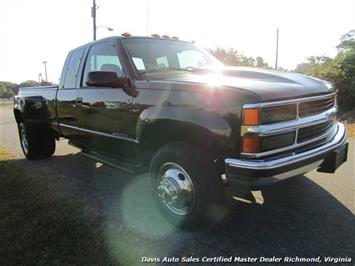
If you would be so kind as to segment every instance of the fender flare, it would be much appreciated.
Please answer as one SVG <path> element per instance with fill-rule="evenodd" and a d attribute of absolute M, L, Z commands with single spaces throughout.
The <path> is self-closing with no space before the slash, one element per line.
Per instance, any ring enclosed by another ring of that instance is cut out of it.
<path fill-rule="evenodd" d="M 147 146 L 157 148 L 162 144 L 173 141 L 184 141 L 191 142 L 205 149 L 212 150 L 217 153 L 230 153 L 233 145 L 232 130 L 228 123 L 222 117 L 215 113 L 202 110 L 195 107 L 188 107 L 158 106 L 154 106 L 143 111 L 139 117 L 137 127 L 137 139 L 141 149 L 146 149 Z"/>
<path fill-rule="evenodd" d="M 22 121 L 28 124 L 49 125 L 49 115 L 48 106 L 45 99 L 41 96 L 19 96 L 15 96 L 14 101 L 14 112 L 15 118 L 18 124 L 21 120 Z"/>

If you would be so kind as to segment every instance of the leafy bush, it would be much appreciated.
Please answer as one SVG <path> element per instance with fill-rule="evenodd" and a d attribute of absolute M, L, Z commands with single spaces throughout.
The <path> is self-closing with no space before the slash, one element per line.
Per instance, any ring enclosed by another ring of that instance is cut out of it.
<path fill-rule="evenodd" d="M 334 59 L 322 56 L 318 57 L 309 57 L 308 62 L 297 65 L 296 71 L 299 72 L 322 79 L 327 80 L 332 82 L 338 90 L 338 104 L 341 112 L 345 112 L 355 109 L 355 30 L 353 30 L 341 37 L 341 42 L 338 46 L 339 51 Z"/>

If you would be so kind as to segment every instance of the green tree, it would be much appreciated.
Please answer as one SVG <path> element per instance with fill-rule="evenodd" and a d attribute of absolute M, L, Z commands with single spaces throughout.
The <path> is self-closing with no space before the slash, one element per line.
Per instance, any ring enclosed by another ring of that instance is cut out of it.
<path fill-rule="evenodd" d="M 12 91 L 3 84 L 0 84 L 0 98 L 10 98 L 14 96 L 14 95 L 13 91 Z"/>
<path fill-rule="evenodd" d="M 333 82 L 339 91 L 338 96 L 338 100 L 339 106 L 342 111 L 355 110 L 355 49 L 350 50 L 345 50 L 339 53 L 334 60 L 333 64 L 322 71 L 321 76 Z"/>
<path fill-rule="evenodd" d="M 341 43 L 336 47 L 342 51 L 355 50 L 355 29 L 353 30 L 352 30 L 347 33 L 340 38 L 341 42 Z"/>
<path fill-rule="evenodd" d="M 233 48 L 228 48 L 228 49 L 220 47 L 218 47 L 214 49 L 209 49 L 209 52 L 212 54 L 219 60 L 224 64 L 228 66 L 243 66 L 256 67 L 269 68 L 268 64 L 265 62 L 263 58 L 259 56 L 255 59 L 253 57 L 249 57 L 239 53 L 238 51 Z"/>
<path fill-rule="evenodd" d="M 242 55 L 240 55 L 239 58 L 240 66 L 247 66 L 254 67 L 256 62 L 256 61 L 253 57 L 249 57 Z"/>
<path fill-rule="evenodd" d="M 26 81 L 25 81 L 19 84 L 19 87 L 30 87 L 39 86 L 42 84 L 38 82 L 33 80 L 28 80 Z"/>
<path fill-rule="evenodd" d="M 318 71 L 326 66 L 328 66 L 332 61 L 333 60 L 329 57 L 325 56 L 311 56 L 307 58 L 307 62 L 302 63 L 297 65 L 295 71 L 301 73 L 311 73 L 316 76 L 319 76 Z"/>
<path fill-rule="evenodd" d="M 20 87 L 29 87 L 45 85 L 51 85 L 51 83 L 46 84 L 42 84 L 36 81 L 32 80 L 28 80 L 19 84 L 13 83 L 12 82 L 0 81 L 0 98 L 10 98 L 17 94 Z"/>
<path fill-rule="evenodd" d="M 17 94 L 18 90 L 18 85 L 14 83 L 10 82 L 0 81 L 0 98 L 10 98 Z"/>
<path fill-rule="evenodd" d="M 270 68 L 270 67 L 264 60 L 261 56 L 257 56 L 256 59 L 256 66 L 260 68 Z"/>
<path fill-rule="evenodd" d="M 217 49 L 209 49 L 210 54 L 211 53 L 219 60 L 224 64 L 228 66 L 233 66 L 240 65 L 239 56 L 238 51 L 232 48 L 227 49 L 220 47 L 215 48 Z"/>
<path fill-rule="evenodd" d="M 320 57 L 310 57 L 306 63 L 299 64 L 296 69 L 296 71 L 312 76 L 333 82 L 333 83 L 338 90 L 338 103 L 340 110 L 344 112 L 355 109 L 355 29 L 340 37 L 340 44 L 337 46 L 339 50 L 338 53 L 334 59 L 322 56 Z"/>

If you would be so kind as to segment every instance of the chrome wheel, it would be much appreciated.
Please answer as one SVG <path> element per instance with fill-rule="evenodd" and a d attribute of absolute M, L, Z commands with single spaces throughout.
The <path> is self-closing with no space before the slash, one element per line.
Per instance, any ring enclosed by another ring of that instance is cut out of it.
<path fill-rule="evenodd" d="M 23 125 L 22 127 L 21 125 L 20 129 L 21 143 L 21 145 L 25 154 L 28 154 L 28 150 L 29 148 L 28 149 L 28 145 L 29 147 L 28 142 L 26 134 L 26 130 Z"/>
<path fill-rule="evenodd" d="M 184 169 L 179 165 L 175 163 L 169 162 L 162 165 L 159 172 L 159 179 L 157 182 L 158 198 L 162 201 L 163 205 L 169 209 L 172 213 L 183 216 L 189 214 L 193 210 L 195 203 L 195 193 L 192 181 L 190 177 Z"/>

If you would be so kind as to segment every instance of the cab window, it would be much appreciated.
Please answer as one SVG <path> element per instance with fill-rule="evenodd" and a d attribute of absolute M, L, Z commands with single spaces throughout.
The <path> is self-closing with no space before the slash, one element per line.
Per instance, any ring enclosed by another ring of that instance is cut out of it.
<path fill-rule="evenodd" d="M 94 71 L 106 71 L 115 72 L 118 77 L 124 77 L 124 73 L 116 49 L 112 43 L 103 43 L 92 46 L 88 55 L 85 66 L 82 85 L 86 87 L 87 76 L 89 72 Z"/>
<path fill-rule="evenodd" d="M 144 62 L 142 58 L 134 57 L 132 59 L 138 71 L 141 70 L 145 70 L 145 67 Z"/>
<path fill-rule="evenodd" d="M 205 66 L 206 65 L 207 65 L 206 59 L 204 57 L 201 53 L 195 50 L 187 50 L 179 53 L 177 53 L 179 64 L 181 68 L 196 67 L 196 68 Z"/>
<path fill-rule="evenodd" d="M 132 60 L 139 78 L 145 79 L 149 75 L 150 78 L 162 79 L 166 79 L 167 75 L 176 76 L 183 72 L 193 71 L 196 68 L 213 68 L 222 65 L 220 62 L 205 50 L 198 47 L 191 43 L 173 40 L 172 39 L 150 38 L 137 37 L 124 39 L 122 41 L 128 53 L 128 55 Z"/>
<path fill-rule="evenodd" d="M 157 66 L 162 67 L 169 67 L 169 64 L 167 56 L 164 56 L 156 58 L 156 60 Z"/>

